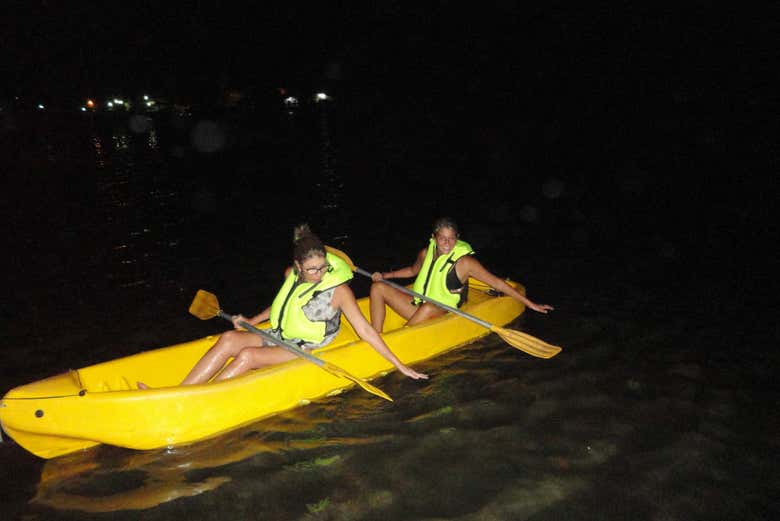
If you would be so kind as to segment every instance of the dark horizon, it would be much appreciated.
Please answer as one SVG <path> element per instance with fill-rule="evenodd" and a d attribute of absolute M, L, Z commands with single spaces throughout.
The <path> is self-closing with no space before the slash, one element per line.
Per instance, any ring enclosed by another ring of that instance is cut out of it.
<path fill-rule="evenodd" d="M 43 1 L 17 9 L 6 18 L 2 66 L 6 99 L 21 95 L 62 99 L 112 95 L 116 93 L 213 98 L 226 89 L 267 90 L 282 87 L 309 90 L 336 85 L 352 93 L 431 93 L 454 101 L 466 97 L 511 101 L 513 96 L 531 96 L 549 104 L 581 87 L 605 99 L 655 98 L 662 92 L 680 99 L 716 101 L 717 92 L 747 87 L 746 77 L 770 66 L 758 43 L 770 34 L 770 22 L 756 14 L 746 27 L 740 27 L 732 13 L 696 6 L 667 10 L 639 7 L 565 9 L 556 5 L 533 9 L 502 2 L 474 14 L 451 6 L 401 8 L 398 3 L 382 7 L 362 6 L 335 9 L 320 5 L 264 6 L 262 12 L 253 14 L 215 2 L 203 2 L 188 10 L 175 5 L 63 4 Z"/>

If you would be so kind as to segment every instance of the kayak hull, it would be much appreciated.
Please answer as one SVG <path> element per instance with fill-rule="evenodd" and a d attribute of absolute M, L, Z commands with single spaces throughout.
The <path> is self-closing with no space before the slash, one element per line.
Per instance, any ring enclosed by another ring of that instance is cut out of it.
<path fill-rule="evenodd" d="M 353 386 L 352 382 L 332 375 L 302 358 L 255 371 L 227 381 L 187 386 L 177 385 L 197 361 L 219 338 L 215 335 L 175 345 L 161 348 L 71 371 L 12 389 L 0 401 L 0 425 L 18 444 L 39 457 L 50 458 L 88 448 L 101 443 L 141 450 L 178 446 L 209 438 Z M 407 328 L 400 317 L 389 310 L 382 338 L 399 358 L 409 365 L 427 359 L 491 333 L 488 329 L 462 317 L 450 314 Z M 359 338 L 346 320 L 333 344 L 312 353 L 360 378 L 369 380 L 393 370 L 393 366 Z M 525 311 L 522 304 L 508 297 L 489 295 L 487 286 L 470 280 L 471 294 L 464 311 L 501 327 Z M 367 297 L 358 301 L 362 312 L 368 316 L 368 301 Z M 135 384 L 144 381 L 151 389 L 139 390 Z M 513 283 L 522 294 L 522 285 Z"/>

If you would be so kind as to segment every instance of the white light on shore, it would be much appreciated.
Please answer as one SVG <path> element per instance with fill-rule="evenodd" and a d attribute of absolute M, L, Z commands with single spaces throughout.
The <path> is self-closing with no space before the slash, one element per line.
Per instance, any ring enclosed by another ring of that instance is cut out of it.
<path fill-rule="evenodd" d="M 327 94 L 323 92 L 320 92 L 315 95 L 315 99 L 317 102 L 321 101 L 325 101 L 330 99 L 330 98 Z"/>

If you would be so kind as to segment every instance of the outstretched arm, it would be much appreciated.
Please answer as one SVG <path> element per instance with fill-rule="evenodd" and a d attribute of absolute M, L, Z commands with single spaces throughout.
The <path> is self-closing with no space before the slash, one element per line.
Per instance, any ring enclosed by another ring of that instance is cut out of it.
<path fill-rule="evenodd" d="M 513 298 L 524 304 L 535 311 L 546 314 L 549 310 L 554 310 L 554 307 L 546 304 L 537 304 L 525 296 L 520 293 L 502 279 L 494 275 L 485 268 L 481 264 L 477 259 L 472 256 L 467 256 L 460 259 L 456 267 L 460 280 L 467 280 L 470 276 Z"/>
<path fill-rule="evenodd" d="M 371 277 L 374 282 L 384 279 L 401 278 L 411 278 L 417 276 L 422 266 L 427 250 L 423 249 L 418 255 L 413 264 L 409 266 L 388 272 L 374 272 Z"/>
<path fill-rule="evenodd" d="M 361 339 L 367 342 L 381 355 L 395 366 L 400 372 L 409 377 L 415 379 L 428 379 L 428 374 L 420 373 L 412 369 L 399 360 L 386 344 L 378 332 L 372 328 L 361 312 L 358 306 L 352 290 L 346 285 L 341 285 L 335 290 L 331 304 L 334 307 L 340 308 L 343 313 Z"/>

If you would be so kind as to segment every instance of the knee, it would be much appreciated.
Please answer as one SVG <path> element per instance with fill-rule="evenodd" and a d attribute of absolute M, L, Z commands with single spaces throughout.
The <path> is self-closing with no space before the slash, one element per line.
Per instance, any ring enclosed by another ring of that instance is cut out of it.
<path fill-rule="evenodd" d="M 220 342 L 224 345 L 231 345 L 235 344 L 240 337 L 240 332 L 235 330 L 230 330 L 223 333 L 220 337 Z"/>
<path fill-rule="evenodd" d="M 211 350 L 223 355 L 232 356 L 242 347 L 243 340 L 241 331 L 231 330 L 223 333 L 216 344 L 212 348 Z"/>
<path fill-rule="evenodd" d="M 384 295 L 384 289 L 388 286 L 381 282 L 372 282 L 370 289 L 370 293 L 369 295 L 370 299 L 382 299 Z"/>
<path fill-rule="evenodd" d="M 244 348 L 235 355 L 234 359 L 233 364 L 237 364 L 241 367 L 253 368 L 256 363 L 254 355 L 253 348 Z"/>
<path fill-rule="evenodd" d="M 431 319 L 444 314 L 444 311 L 432 304 L 426 302 L 421 305 L 415 314 L 415 318 L 419 321 Z"/>

